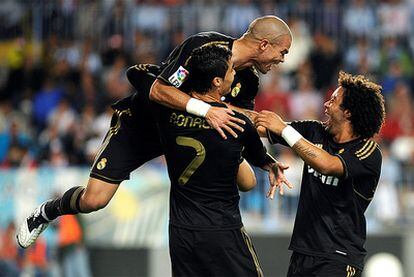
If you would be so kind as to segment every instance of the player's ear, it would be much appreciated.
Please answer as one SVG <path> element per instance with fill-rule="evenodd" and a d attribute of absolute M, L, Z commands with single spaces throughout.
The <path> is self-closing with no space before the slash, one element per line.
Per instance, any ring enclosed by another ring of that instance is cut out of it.
<path fill-rule="evenodd" d="M 259 44 L 259 47 L 261 51 L 263 51 L 270 46 L 270 41 L 266 38 L 265 38 L 261 40 Z"/>
<path fill-rule="evenodd" d="M 345 118 L 349 120 L 351 116 L 351 112 L 347 109 L 344 111 Z"/>
<path fill-rule="evenodd" d="M 218 77 L 214 77 L 213 81 L 212 82 L 213 86 L 216 87 L 220 87 L 222 83 L 223 79 L 222 81 L 222 78 Z"/>

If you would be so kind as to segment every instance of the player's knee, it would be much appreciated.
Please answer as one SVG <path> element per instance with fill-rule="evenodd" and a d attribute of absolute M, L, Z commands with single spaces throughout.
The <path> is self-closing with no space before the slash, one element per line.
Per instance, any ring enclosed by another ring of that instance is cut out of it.
<path fill-rule="evenodd" d="M 105 208 L 108 204 L 110 199 L 108 199 L 104 197 L 92 195 L 84 194 L 81 200 L 81 208 L 82 212 L 87 212 L 85 213 L 96 211 Z"/>

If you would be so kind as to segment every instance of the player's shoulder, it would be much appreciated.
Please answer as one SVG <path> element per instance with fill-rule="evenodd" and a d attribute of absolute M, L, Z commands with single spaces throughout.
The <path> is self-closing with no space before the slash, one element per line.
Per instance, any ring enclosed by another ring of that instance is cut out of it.
<path fill-rule="evenodd" d="M 240 119 L 241 119 L 247 123 L 254 125 L 252 124 L 254 124 L 252 120 L 246 115 L 240 112 L 233 110 L 234 114 L 235 112 L 235 117 L 236 117 Z"/>
<path fill-rule="evenodd" d="M 253 132 L 255 133 L 257 132 L 255 127 L 254 123 L 251 118 L 244 114 L 233 110 L 234 114 L 235 112 L 235 117 L 236 117 L 244 121 L 246 123 L 242 126 L 244 130 L 243 134 L 249 135 Z"/>
<path fill-rule="evenodd" d="M 297 120 L 289 122 L 289 126 L 290 125 L 295 128 L 295 127 L 299 127 L 312 130 L 316 132 L 325 132 L 325 128 L 322 122 L 317 120 Z"/>
<path fill-rule="evenodd" d="M 235 40 L 235 39 L 229 36 L 225 35 L 224 34 L 212 31 L 207 31 L 209 32 L 203 32 L 197 33 L 188 37 L 186 41 L 188 43 L 196 43 L 202 45 L 200 46 L 205 46 L 210 44 L 214 44 L 226 46 L 230 46 L 230 43 Z"/>
<path fill-rule="evenodd" d="M 239 70 L 236 71 L 236 78 L 241 78 L 241 79 L 253 82 L 258 83 L 259 79 L 259 74 L 255 67 L 249 67 Z"/>
<path fill-rule="evenodd" d="M 362 161 L 364 160 L 368 161 L 373 160 L 377 160 L 381 161 L 382 160 L 382 156 L 381 149 L 377 142 L 371 139 L 364 139 L 357 142 L 352 148 L 353 153 L 358 159 Z"/>

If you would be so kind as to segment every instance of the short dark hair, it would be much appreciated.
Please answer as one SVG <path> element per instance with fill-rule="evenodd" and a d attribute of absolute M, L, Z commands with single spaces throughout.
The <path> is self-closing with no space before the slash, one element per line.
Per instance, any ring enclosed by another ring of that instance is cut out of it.
<path fill-rule="evenodd" d="M 385 119 L 385 114 L 384 99 L 381 93 L 382 91 L 382 87 L 370 81 L 362 75 L 356 75 L 354 76 L 342 71 L 339 74 L 338 84 L 343 88 L 343 100 L 341 106 L 344 110 L 349 110 L 351 114 L 350 120 L 354 133 L 358 135 L 362 138 L 371 138 L 380 131 Z"/>
<path fill-rule="evenodd" d="M 227 47 L 215 44 L 204 45 L 193 50 L 186 64 L 186 68 L 190 73 L 189 77 L 186 83 L 187 92 L 193 91 L 204 94 L 212 88 L 212 82 L 215 77 L 219 77 L 224 78 L 227 70 L 228 70 L 228 63 L 232 55 L 231 50 Z"/>

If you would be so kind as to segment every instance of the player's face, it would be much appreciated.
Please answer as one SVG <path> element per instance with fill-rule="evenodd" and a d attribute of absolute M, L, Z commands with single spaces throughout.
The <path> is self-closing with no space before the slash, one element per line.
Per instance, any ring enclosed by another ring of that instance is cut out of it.
<path fill-rule="evenodd" d="M 230 60 L 228 63 L 228 68 L 226 72 L 225 76 L 223 80 L 223 83 L 220 90 L 221 91 L 220 95 L 225 95 L 229 93 L 231 89 L 231 86 L 234 80 L 235 72 L 233 65 L 233 63 L 230 58 Z"/>
<path fill-rule="evenodd" d="M 340 129 L 341 123 L 345 120 L 347 120 L 345 116 L 345 112 L 341 106 L 343 98 L 343 89 L 342 87 L 338 87 L 331 96 L 330 100 L 324 103 L 325 111 L 325 115 L 328 117 L 324 124 L 325 127 L 331 134 L 335 132 L 335 130 L 338 130 L 338 126 Z"/>
<path fill-rule="evenodd" d="M 288 53 L 291 46 L 292 39 L 291 39 L 290 35 L 283 35 L 278 38 L 277 43 L 272 43 L 268 42 L 267 44 L 263 44 L 263 40 L 260 45 L 262 51 L 257 57 L 255 61 L 255 66 L 261 73 L 265 74 L 273 68 L 271 67 L 278 64 L 284 62 L 285 55 Z"/>

